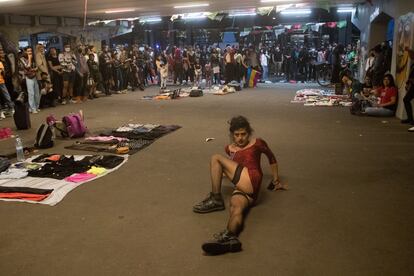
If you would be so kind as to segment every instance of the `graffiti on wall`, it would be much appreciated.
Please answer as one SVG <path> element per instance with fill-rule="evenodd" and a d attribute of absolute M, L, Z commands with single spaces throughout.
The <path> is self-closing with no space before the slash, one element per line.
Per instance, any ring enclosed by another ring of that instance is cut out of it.
<path fill-rule="evenodd" d="M 407 47 L 414 50 L 414 13 L 410 13 L 400 17 L 397 22 L 398 29 L 397 30 L 397 49 L 396 72 L 396 83 L 400 91 L 405 90 L 405 83 L 408 78 L 410 66 L 412 62 L 409 57 L 408 52 L 404 50 Z"/>

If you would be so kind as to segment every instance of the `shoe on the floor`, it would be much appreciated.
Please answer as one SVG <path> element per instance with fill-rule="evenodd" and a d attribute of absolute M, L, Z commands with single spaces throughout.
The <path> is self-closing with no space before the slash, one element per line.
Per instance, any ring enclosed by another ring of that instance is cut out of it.
<path fill-rule="evenodd" d="M 224 210 L 225 208 L 224 202 L 222 198 L 218 199 L 215 199 L 213 193 L 210 193 L 208 197 L 199 203 L 193 206 L 193 211 L 197 213 L 207 213 L 211 212 Z"/>
<path fill-rule="evenodd" d="M 226 253 L 231 252 L 238 252 L 242 250 L 242 245 L 238 238 L 233 234 L 230 233 L 226 230 L 222 231 L 222 232 L 215 234 L 213 239 L 206 242 L 202 244 L 202 248 L 205 253 L 209 255 L 217 255 Z"/>
<path fill-rule="evenodd" d="M 414 132 L 414 127 L 412 127 L 407 130 L 410 132 Z"/>
<path fill-rule="evenodd" d="M 405 124 L 413 124 L 414 122 L 413 120 L 405 119 L 400 121 L 402 122 L 400 123 Z"/>
<path fill-rule="evenodd" d="M 62 105 L 66 105 L 67 101 L 66 103 L 66 100 L 62 100 L 61 103 Z"/>
<path fill-rule="evenodd" d="M 6 117 L 3 111 L 0 111 L 0 120 L 2 120 L 6 118 Z"/>

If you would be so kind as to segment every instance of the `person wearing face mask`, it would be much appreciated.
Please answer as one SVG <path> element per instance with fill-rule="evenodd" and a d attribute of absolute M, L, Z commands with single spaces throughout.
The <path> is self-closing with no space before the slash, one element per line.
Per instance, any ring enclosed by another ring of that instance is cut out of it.
<path fill-rule="evenodd" d="M 103 80 L 103 85 L 105 92 L 106 95 L 111 95 L 110 88 L 110 84 L 112 77 L 112 70 L 113 60 L 110 53 L 109 52 L 109 48 L 107 45 L 103 46 L 103 51 L 99 57 L 99 65 Z"/>
<path fill-rule="evenodd" d="M 76 57 L 72 51 L 70 45 L 66 44 L 64 47 L 64 52 L 59 54 L 59 61 L 62 68 L 63 75 L 62 76 L 63 80 L 62 99 L 62 103 L 63 105 L 67 103 L 67 101 L 72 101 L 75 76 L 75 70 L 77 62 Z"/>
<path fill-rule="evenodd" d="M 267 188 L 270 190 L 277 190 L 286 189 L 286 185 L 282 184 L 279 177 L 278 167 L 278 163 L 273 153 L 264 140 L 259 138 L 252 138 L 253 130 L 245 117 L 241 116 L 231 118 L 229 131 L 230 131 L 231 144 L 225 147 L 226 156 L 216 154 L 211 157 L 210 168 L 212 190 L 208 197 L 193 207 L 194 213 L 207 213 L 224 210 L 225 206 L 221 193 L 222 179 L 224 174 L 234 185 L 234 190 L 231 196 L 230 203 L 230 217 L 225 230 L 215 235 L 213 240 L 205 242 L 202 246 L 203 251 L 210 255 L 216 255 L 231 252 L 236 252 L 241 251 L 241 243 L 238 238 L 243 226 L 244 215 L 247 210 L 255 205 L 259 193 L 263 175 L 260 163 L 260 158 L 263 153 L 267 156 L 272 174 L 272 181 Z"/>
<path fill-rule="evenodd" d="M 272 55 L 272 60 L 275 66 L 275 75 L 278 77 L 280 77 L 282 74 L 283 54 L 281 50 L 280 49 L 278 45 Z"/>
<path fill-rule="evenodd" d="M 24 50 L 23 55 L 20 59 L 19 62 L 22 74 L 24 77 L 26 82 L 26 86 L 28 94 L 29 107 L 29 111 L 34 114 L 38 113 L 41 110 L 39 109 L 40 103 L 40 93 L 38 83 L 36 78 L 36 74 L 38 70 L 35 60 L 34 61 L 33 51 L 31 47 L 26 47 Z"/>
<path fill-rule="evenodd" d="M 89 76 L 89 69 L 86 58 L 85 57 L 83 53 L 84 52 L 83 47 L 84 46 L 79 46 L 77 52 L 75 56 L 77 61 L 76 66 L 75 84 L 76 90 L 76 102 L 85 101 L 88 95 L 87 90 L 87 80 Z"/>

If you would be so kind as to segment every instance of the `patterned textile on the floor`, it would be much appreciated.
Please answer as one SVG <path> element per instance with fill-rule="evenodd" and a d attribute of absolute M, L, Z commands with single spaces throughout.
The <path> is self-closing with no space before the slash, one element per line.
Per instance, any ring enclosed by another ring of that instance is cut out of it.
<path fill-rule="evenodd" d="M 65 147 L 67 149 L 80 150 L 96 152 L 108 152 L 118 154 L 127 154 L 132 155 L 143 149 L 153 143 L 157 139 L 180 128 L 180 126 L 172 125 L 160 125 L 148 124 L 130 123 L 117 128 L 101 132 L 98 136 L 89 137 L 81 141 L 77 141 L 72 145 Z M 106 139 L 103 137 L 110 137 L 110 139 Z"/>
<path fill-rule="evenodd" d="M 157 95 L 146 95 L 141 98 L 143 100 L 170 100 L 181 99 L 189 96 L 189 93 L 187 93 L 180 90 L 182 89 L 176 89 L 174 90 L 163 90 Z"/>
<path fill-rule="evenodd" d="M 104 176 L 118 169 L 127 162 L 129 156 L 107 155 L 78 155 L 72 156 L 66 155 L 44 154 L 32 157 L 27 159 L 23 162 L 14 164 L 6 171 L 0 174 L 0 200 L 5 201 L 11 201 L 35 203 L 43 204 L 53 206 L 60 202 L 72 190 L 83 184 Z"/>
<path fill-rule="evenodd" d="M 295 96 L 291 103 L 302 103 L 306 106 L 352 106 L 352 101 L 348 95 L 338 95 L 334 94 L 334 91 L 318 89 L 303 89 L 298 91 L 297 91 Z"/>

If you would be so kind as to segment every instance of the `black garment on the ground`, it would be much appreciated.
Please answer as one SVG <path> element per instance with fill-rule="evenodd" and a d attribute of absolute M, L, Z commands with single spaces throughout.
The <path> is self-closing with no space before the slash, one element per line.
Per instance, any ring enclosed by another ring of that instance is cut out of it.
<path fill-rule="evenodd" d="M 176 130 L 180 128 L 180 126 L 172 125 L 168 126 L 160 126 L 156 128 L 149 132 L 144 133 L 142 132 L 119 132 L 112 130 L 110 130 L 106 132 L 101 133 L 100 135 L 107 136 L 113 136 L 131 139 L 135 139 L 134 140 L 138 139 L 153 140 L 161 137 L 164 135 Z"/>
<path fill-rule="evenodd" d="M 116 167 L 121 164 L 124 160 L 124 158 L 120 156 L 111 155 L 107 155 L 103 156 L 100 155 L 96 156 L 88 156 L 81 160 L 84 162 L 87 162 L 93 165 L 99 166 L 108 169 L 112 169 Z"/>
<path fill-rule="evenodd" d="M 69 157 L 63 156 L 57 161 L 54 161 L 47 163 L 39 169 L 29 171 L 27 176 L 35 177 L 52 178 L 61 180 L 75 173 L 83 173 L 87 171 L 91 168 L 93 164 L 86 162 L 82 160 L 76 162 L 73 156 Z"/>
<path fill-rule="evenodd" d="M 53 189 L 43 189 L 24 187 L 8 187 L 0 186 L 0 193 L 18 193 L 33 194 L 44 195 L 49 194 L 53 192 Z"/>

